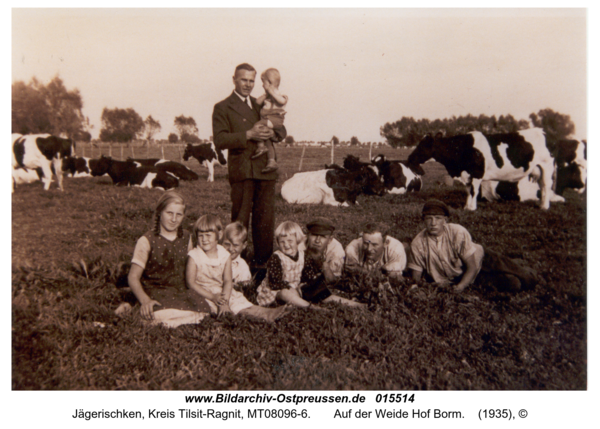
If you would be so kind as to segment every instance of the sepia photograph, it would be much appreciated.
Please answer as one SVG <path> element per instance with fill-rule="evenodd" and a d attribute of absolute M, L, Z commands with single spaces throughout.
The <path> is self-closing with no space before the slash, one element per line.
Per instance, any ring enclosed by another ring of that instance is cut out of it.
<path fill-rule="evenodd" d="M 584 8 L 431 9 L 391 8 L 15 8 L 11 9 L 11 391 L 203 391 L 315 393 L 450 391 L 586 391 L 588 387 L 587 196 L 588 10 Z M 69 407 L 69 421 L 84 418 Z"/>

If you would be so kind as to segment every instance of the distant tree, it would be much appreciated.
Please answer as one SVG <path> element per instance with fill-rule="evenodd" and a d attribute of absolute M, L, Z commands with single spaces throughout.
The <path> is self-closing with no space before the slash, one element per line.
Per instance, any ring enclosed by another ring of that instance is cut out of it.
<path fill-rule="evenodd" d="M 289 135 L 284 139 L 284 143 L 289 144 L 293 144 L 294 142 L 294 137 L 290 135 Z"/>
<path fill-rule="evenodd" d="M 152 140 L 153 136 L 158 132 L 161 130 L 161 126 L 159 122 L 153 119 L 151 115 L 149 115 L 144 121 L 144 128 L 145 138 L 148 140 Z"/>
<path fill-rule="evenodd" d="M 83 102 L 79 90 L 75 89 L 70 91 L 66 89 L 62 80 L 57 75 L 46 86 L 34 78 L 27 84 L 21 81 L 15 82 L 12 86 L 12 131 L 23 134 L 34 133 L 50 133 L 56 135 L 65 135 L 70 138 L 79 139 L 89 123 L 82 113 Z"/>
<path fill-rule="evenodd" d="M 187 133 L 184 132 L 181 137 L 181 141 L 185 143 L 190 143 L 195 144 L 202 143 L 202 140 L 196 135 L 191 134 Z"/>
<path fill-rule="evenodd" d="M 197 136 L 199 130 L 195 121 L 192 117 L 185 117 L 184 115 L 180 115 L 174 119 L 174 125 L 178 132 L 179 132 L 180 140 L 187 143 L 194 143 L 193 137 L 199 138 Z"/>
<path fill-rule="evenodd" d="M 352 136 L 350 140 L 350 145 L 352 146 L 356 146 L 360 145 L 360 142 L 356 136 Z"/>
<path fill-rule="evenodd" d="M 575 125 L 571 120 L 569 115 L 565 115 L 554 111 L 548 108 L 540 110 L 537 114 L 533 113 L 529 116 L 533 125 L 542 128 L 548 137 L 555 140 L 562 139 L 574 134 L 575 130 Z"/>
<path fill-rule="evenodd" d="M 88 143 L 91 141 L 92 137 L 91 133 L 87 131 L 82 131 L 84 132 L 80 133 L 77 139 L 79 141 Z"/>
<path fill-rule="evenodd" d="M 341 143 L 340 142 L 337 136 L 334 135 L 331 140 L 330 140 L 333 146 L 337 146 Z"/>
<path fill-rule="evenodd" d="M 179 139 L 179 138 L 176 133 L 171 133 L 168 135 L 168 139 L 169 143 L 174 144 L 175 142 L 176 144 Z"/>
<path fill-rule="evenodd" d="M 144 122 L 138 113 L 133 108 L 122 109 L 118 108 L 112 109 L 104 108 L 101 116 L 102 128 L 100 131 L 100 140 L 104 142 L 129 142 L 134 139 L 139 137 L 143 132 L 144 126 Z"/>

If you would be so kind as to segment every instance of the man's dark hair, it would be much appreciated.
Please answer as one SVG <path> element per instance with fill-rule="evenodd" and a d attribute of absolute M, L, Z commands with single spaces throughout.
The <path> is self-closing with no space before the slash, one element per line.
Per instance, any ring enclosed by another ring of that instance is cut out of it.
<path fill-rule="evenodd" d="M 376 223 L 370 222 L 372 223 L 367 223 L 362 229 L 363 234 L 373 234 L 378 232 L 381 233 L 382 237 L 385 239 L 388 234 L 389 230 L 388 226 L 382 223 Z"/>
<path fill-rule="evenodd" d="M 254 67 L 247 63 L 243 63 L 239 65 L 238 65 L 235 70 L 234 75 L 238 73 L 236 72 L 239 70 L 246 70 L 252 72 L 256 72 L 256 69 L 255 71 Z"/>

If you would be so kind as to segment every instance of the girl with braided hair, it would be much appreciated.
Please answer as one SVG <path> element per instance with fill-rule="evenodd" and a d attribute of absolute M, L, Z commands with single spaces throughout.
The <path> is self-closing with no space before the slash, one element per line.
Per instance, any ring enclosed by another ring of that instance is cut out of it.
<path fill-rule="evenodd" d="M 183 231 L 182 224 L 186 207 L 182 196 L 174 191 L 166 191 L 159 200 L 153 218 L 153 228 L 137 240 L 128 277 L 129 286 L 141 305 L 140 311 L 142 318 L 172 327 L 190 323 L 197 323 L 211 311 L 205 299 L 186 287 L 185 276 L 187 253 L 192 247 L 189 233 Z"/>

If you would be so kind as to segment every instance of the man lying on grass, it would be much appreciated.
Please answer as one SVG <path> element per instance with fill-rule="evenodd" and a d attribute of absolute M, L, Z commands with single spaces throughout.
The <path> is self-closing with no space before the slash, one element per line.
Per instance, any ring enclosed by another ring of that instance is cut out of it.
<path fill-rule="evenodd" d="M 438 200 L 428 200 L 423 206 L 422 217 L 426 227 L 412 240 L 411 249 L 412 256 L 408 266 L 412 273 L 413 282 L 420 282 L 424 273 L 427 281 L 432 281 L 441 286 L 452 286 L 456 292 L 461 292 L 468 286 L 474 282 L 480 272 L 486 275 L 496 288 L 512 291 L 533 288 L 538 280 L 536 271 L 528 267 L 523 266 L 511 259 L 473 242 L 470 234 L 465 228 L 458 224 L 448 223 L 450 212 L 446 204 Z"/>
<path fill-rule="evenodd" d="M 401 279 L 403 270 L 407 267 L 407 255 L 403 243 L 396 239 L 388 235 L 388 229 L 386 225 L 375 223 L 368 223 L 363 227 L 361 237 L 350 242 L 346 248 L 346 259 L 344 269 L 351 274 L 363 274 L 372 273 L 378 271 L 394 279 Z"/>

